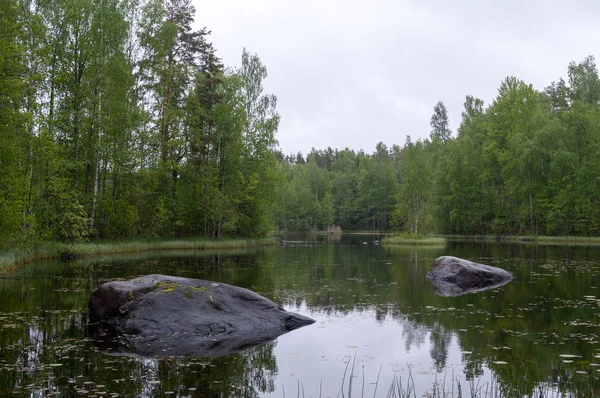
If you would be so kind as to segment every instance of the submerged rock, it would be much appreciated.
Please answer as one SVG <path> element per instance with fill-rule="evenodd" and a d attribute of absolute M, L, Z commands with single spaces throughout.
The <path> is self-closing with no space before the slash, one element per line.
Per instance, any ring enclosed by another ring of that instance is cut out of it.
<path fill-rule="evenodd" d="M 477 263 L 467 260 L 450 256 L 442 256 L 435 260 L 431 270 L 427 273 L 426 277 L 430 280 L 437 294 L 443 296 L 456 296 L 468 293 L 479 292 L 496 288 L 502 286 L 512 280 L 514 277 L 511 273 L 503 269 L 487 265 Z"/>
<path fill-rule="evenodd" d="M 228 355 L 275 339 L 280 335 L 300 327 L 314 323 L 314 319 L 287 311 L 272 301 L 250 290 L 226 284 L 201 280 L 153 274 L 129 280 L 105 283 L 93 292 L 89 302 L 90 330 L 92 337 L 101 342 L 110 343 L 108 347 L 113 353 L 134 354 L 144 356 L 199 356 L 214 357 Z"/>

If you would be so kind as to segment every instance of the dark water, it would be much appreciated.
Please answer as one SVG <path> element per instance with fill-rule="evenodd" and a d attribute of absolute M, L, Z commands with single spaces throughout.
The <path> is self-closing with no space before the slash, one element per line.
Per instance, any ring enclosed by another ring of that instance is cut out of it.
<path fill-rule="evenodd" d="M 446 248 L 390 248 L 361 243 L 375 237 L 348 236 L 338 242 L 316 241 L 247 252 L 191 253 L 193 252 L 83 260 L 76 263 L 43 263 L 24 268 L 13 277 L 0 279 L 0 395 L 25 396 L 165 396 L 211 396 L 336 397 L 343 385 L 344 396 L 387 396 L 394 381 L 402 383 L 402 391 L 413 390 L 418 397 L 436 388 L 450 396 L 470 396 L 471 392 L 481 396 L 600 396 L 600 248 L 510 245 L 449 244 Z M 87 304 L 90 292 L 106 281 L 133 277 L 151 273 L 159 273 L 219 281 L 252 289 L 292 310 L 313 317 L 318 323 L 281 336 L 277 341 L 224 358 L 151 359 L 113 356 L 100 352 L 86 334 Z M 439 255 L 453 255 L 508 269 L 517 277 L 510 283 L 496 290 L 450 298 L 437 296 L 424 276 Z"/>

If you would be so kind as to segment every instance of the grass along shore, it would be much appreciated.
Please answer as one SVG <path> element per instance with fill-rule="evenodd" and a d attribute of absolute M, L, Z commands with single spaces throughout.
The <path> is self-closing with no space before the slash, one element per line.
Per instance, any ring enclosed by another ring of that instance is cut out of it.
<path fill-rule="evenodd" d="M 158 240 L 146 240 L 119 242 L 94 242 L 78 243 L 73 245 L 57 243 L 43 243 L 27 249 L 16 249 L 0 252 L 0 274 L 4 274 L 26 264 L 42 260 L 59 259 L 63 252 L 72 253 L 77 258 L 118 254 L 137 253 L 156 251 L 173 251 L 235 249 L 242 249 L 263 246 L 276 246 L 280 243 L 273 237 L 254 240 L 242 239 L 220 240 L 188 239 L 162 241 Z M 600 246 L 600 237 L 564 236 L 510 236 L 488 235 L 459 235 L 433 236 L 398 234 L 388 236 L 381 240 L 381 245 L 394 245 L 445 246 L 447 241 L 470 241 L 475 242 L 556 245 Z M 355 231 L 342 234 L 360 234 Z"/>
<path fill-rule="evenodd" d="M 61 253 L 68 253 L 73 255 L 77 258 L 128 253 L 137 253 L 155 251 L 175 251 L 229 249 L 239 249 L 263 246 L 274 246 L 279 245 L 278 241 L 272 238 L 256 239 L 257 240 L 243 239 L 219 240 L 188 239 L 160 241 L 139 241 L 117 242 L 89 242 L 72 244 L 44 243 L 29 249 L 8 250 L 0 253 L 0 274 L 4 274 L 24 265 L 37 261 L 61 258 Z"/>
<path fill-rule="evenodd" d="M 430 236 L 418 235 L 398 234 L 388 236 L 381 241 L 382 244 L 397 245 L 420 245 L 441 246 L 445 245 L 447 241 L 464 242 L 502 243 L 521 244 L 556 245 L 581 246 L 600 246 L 600 237 L 578 236 L 529 236 L 507 235 L 458 235 Z"/>
<path fill-rule="evenodd" d="M 580 236 L 535 236 L 503 235 L 447 235 L 446 238 L 449 241 L 467 241 L 493 243 L 531 243 L 543 245 L 574 245 L 587 246 L 600 246 L 600 237 Z"/>
<path fill-rule="evenodd" d="M 399 234 L 397 235 L 392 235 L 384 238 L 381 242 L 382 245 L 413 245 L 436 246 L 446 246 L 446 238 L 438 236 L 411 235 L 405 234 Z"/>

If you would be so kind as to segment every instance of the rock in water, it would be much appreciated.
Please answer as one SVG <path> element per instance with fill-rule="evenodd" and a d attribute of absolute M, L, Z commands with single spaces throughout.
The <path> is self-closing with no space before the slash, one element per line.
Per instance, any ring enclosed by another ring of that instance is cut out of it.
<path fill-rule="evenodd" d="M 503 269 L 473 262 L 460 258 L 449 256 L 442 256 L 435 260 L 431 270 L 426 275 L 434 287 L 436 293 L 442 296 L 456 296 L 468 293 L 484 291 L 502 286 L 512 280 L 514 276 L 509 272 Z"/>
<path fill-rule="evenodd" d="M 199 356 L 214 357 L 228 355 L 275 339 L 280 335 L 300 327 L 314 323 L 313 319 L 287 311 L 272 301 L 250 290 L 226 284 L 201 280 L 153 274 L 129 280 L 105 283 L 92 293 L 89 303 L 91 335 L 96 338 L 109 334 L 111 342 L 118 341 L 119 345 L 110 347 L 116 353 L 129 353 L 144 356 Z"/>

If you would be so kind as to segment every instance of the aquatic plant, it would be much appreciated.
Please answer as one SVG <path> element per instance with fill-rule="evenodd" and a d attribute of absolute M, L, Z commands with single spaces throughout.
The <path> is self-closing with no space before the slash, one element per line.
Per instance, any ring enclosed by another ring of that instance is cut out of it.
<path fill-rule="evenodd" d="M 390 236 L 384 238 L 381 243 L 385 245 L 389 244 L 392 245 L 418 245 L 441 246 L 446 246 L 446 240 L 444 237 L 432 236 L 427 236 L 419 234 L 398 234 Z"/>
<path fill-rule="evenodd" d="M 249 248 L 261 246 L 275 246 L 279 243 L 273 238 L 264 238 L 266 239 L 248 240 L 237 239 L 227 240 L 215 240 L 193 239 L 162 241 L 147 241 L 76 243 L 69 248 L 69 253 L 75 258 L 110 255 L 122 253 L 133 253 L 157 251 L 175 251 L 228 249 Z M 22 265 L 41 260 L 50 259 L 59 259 L 64 250 L 63 244 L 55 243 L 45 243 L 26 250 L 11 250 L 0 254 L 0 274 L 10 272 Z"/>

